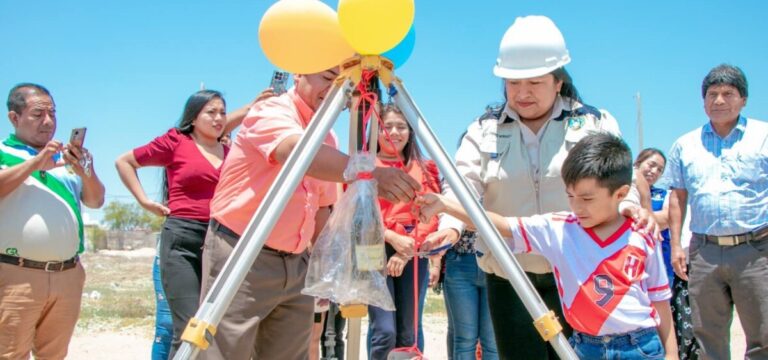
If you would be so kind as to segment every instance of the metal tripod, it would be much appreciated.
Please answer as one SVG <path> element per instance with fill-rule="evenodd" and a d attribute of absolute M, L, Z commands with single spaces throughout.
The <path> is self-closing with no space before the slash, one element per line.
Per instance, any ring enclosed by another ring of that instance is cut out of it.
<path fill-rule="evenodd" d="M 183 343 L 173 360 L 194 359 L 200 350 L 206 350 L 216 331 L 216 326 L 221 320 L 249 270 L 252 266 L 289 199 L 314 158 L 326 135 L 350 98 L 353 85 L 360 82 L 363 70 L 376 71 L 383 84 L 394 89 L 394 100 L 416 133 L 423 146 L 434 161 L 477 227 L 478 233 L 482 236 L 501 265 L 515 290 L 534 319 L 534 325 L 545 340 L 550 341 L 559 356 L 564 359 L 578 359 L 562 333 L 560 325 L 552 312 L 548 310 L 496 229 L 487 217 L 481 206 L 459 173 L 400 80 L 394 77 L 392 63 L 387 59 L 375 56 L 357 56 L 346 61 L 341 66 L 341 73 L 280 171 L 254 215 L 194 317 L 189 322 L 182 336 Z"/>
<path fill-rule="evenodd" d="M 338 305 L 331 303 L 325 319 L 324 334 L 326 340 L 321 345 L 325 351 L 325 356 L 321 356 L 320 360 L 338 360 L 339 358 L 335 352 L 336 344 L 336 317 L 339 312 Z"/>

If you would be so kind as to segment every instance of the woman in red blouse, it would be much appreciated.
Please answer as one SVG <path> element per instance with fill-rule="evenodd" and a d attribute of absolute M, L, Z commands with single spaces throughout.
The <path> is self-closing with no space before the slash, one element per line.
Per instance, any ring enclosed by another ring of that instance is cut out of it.
<path fill-rule="evenodd" d="M 229 149 L 219 141 L 223 134 L 227 133 L 239 124 L 250 106 L 246 106 L 227 116 L 225 100 L 220 92 L 212 90 L 202 90 L 191 95 L 187 101 L 179 125 L 147 144 L 121 155 L 115 162 L 120 178 L 142 207 L 155 215 L 167 217 L 161 233 L 159 251 L 162 286 L 165 293 L 173 320 L 173 344 L 169 359 L 180 346 L 180 337 L 188 321 L 197 311 L 199 302 L 201 281 L 203 241 L 207 231 L 210 213 L 209 204 L 219 179 L 220 169 Z M 162 202 L 156 202 L 147 196 L 137 175 L 136 169 L 147 166 L 165 167 Z M 255 101 L 271 96 L 271 92 L 267 89 Z"/>
<path fill-rule="evenodd" d="M 370 359 L 386 359 L 388 353 L 395 348 L 414 345 L 417 335 L 419 348 L 423 350 L 423 335 L 421 329 L 421 315 L 430 275 L 427 270 L 428 259 L 416 256 L 418 246 L 425 237 L 437 229 L 437 219 L 433 218 L 429 223 L 421 223 L 412 210 L 413 203 L 392 203 L 380 197 L 380 204 L 386 230 L 384 235 L 388 259 L 387 268 L 388 275 L 387 282 L 397 310 L 393 313 L 369 305 L 369 317 L 368 354 Z M 382 105 L 381 116 L 384 124 L 379 134 L 379 150 L 377 154 L 377 166 L 403 167 L 408 174 L 421 183 L 423 191 L 440 193 L 440 181 L 437 167 L 433 161 L 423 159 L 413 131 L 398 108 L 391 104 Z M 413 284 L 414 270 L 414 259 L 418 259 L 419 301 L 419 333 L 414 335 L 414 288 Z"/>

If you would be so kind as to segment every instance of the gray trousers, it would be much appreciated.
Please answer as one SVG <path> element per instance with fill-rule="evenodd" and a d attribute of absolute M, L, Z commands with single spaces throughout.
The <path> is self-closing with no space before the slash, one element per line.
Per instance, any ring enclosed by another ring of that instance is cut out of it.
<path fill-rule="evenodd" d="M 309 256 L 307 252 L 293 255 L 282 255 L 264 248 L 258 256 L 218 326 L 214 341 L 208 349 L 200 353 L 199 359 L 233 360 L 268 359 L 303 360 L 307 359 L 313 321 L 314 301 L 312 297 L 300 294 L 304 284 Z M 213 232 L 209 229 L 206 237 L 203 255 L 203 292 L 208 293 L 238 240 Z"/>
<path fill-rule="evenodd" d="M 739 315 L 746 338 L 746 359 L 768 359 L 768 237 L 734 246 L 722 246 L 706 241 L 702 236 L 694 235 L 690 248 L 689 290 L 695 336 L 701 346 L 701 359 L 730 359 L 729 334 L 734 304 Z"/>

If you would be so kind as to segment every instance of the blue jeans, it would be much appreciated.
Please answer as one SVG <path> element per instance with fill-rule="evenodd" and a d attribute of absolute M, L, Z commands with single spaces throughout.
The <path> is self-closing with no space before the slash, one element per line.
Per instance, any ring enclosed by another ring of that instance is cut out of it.
<path fill-rule="evenodd" d="M 575 331 L 569 340 L 577 355 L 581 359 L 619 359 L 623 360 L 644 359 L 664 359 L 665 355 L 665 351 L 657 332 L 656 328 L 646 328 L 622 334 L 599 336 L 594 336 L 588 335 Z"/>
<path fill-rule="evenodd" d="M 395 278 L 387 276 L 387 284 L 394 301 L 396 312 L 386 311 L 374 306 L 368 306 L 369 320 L 369 327 L 367 340 L 368 350 L 368 360 L 384 360 L 392 349 L 402 347 L 408 347 L 414 344 L 414 290 L 413 286 L 414 268 L 414 262 L 412 258 L 406 265 L 401 276 Z M 418 260 L 419 266 L 418 270 L 419 282 L 419 311 L 418 348 L 423 351 L 424 341 L 422 327 L 422 315 L 429 275 L 428 270 L 428 258 Z M 395 252 L 387 244 L 387 252 L 390 256 Z"/>
<path fill-rule="evenodd" d="M 447 332 L 446 336 L 447 356 L 447 360 L 453 360 L 453 328 L 451 315 L 449 305 L 449 298 L 444 294 L 444 299 L 445 307 L 447 315 Z M 443 287 L 444 290 L 444 284 Z"/>
<path fill-rule="evenodd" d="M 169 355 L 173 333 L 173 327 L 171 313 L 162 287 L 159 263 L 159 258 L 157 255 L 154 260 L 153 269 L 153 280 L 156 299 L 156 309 L 155 332 L 151 358 L 153 360 L 167 360 Z"/>
<path fill-rule="evenodd" d="M 453 359 L 460 360 L 470 359 L 474 360 L 477 342 L 480 341 L 483 353 L 483 359 L 499 359 L 487 299 L 486 275 L 478 268 L 475 254 L 460 254 L 450 249 L 445 256 L 446 266 L 446 273 L 444 283 L 446 303 L 453 330 Z"/>

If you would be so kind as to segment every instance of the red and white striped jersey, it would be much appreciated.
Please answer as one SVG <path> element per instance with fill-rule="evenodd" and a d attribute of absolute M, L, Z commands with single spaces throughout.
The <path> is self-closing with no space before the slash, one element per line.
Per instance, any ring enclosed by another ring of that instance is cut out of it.
<path fill-rule="evenodd" d="M 572 213 L 552 213 L 520 218 L 507 218 L 514 237 L 505 239 L 515 253 L 537 253 L 546 257 L 553 267 L 561 302 L 567 322 L 577 331 L 595 336 L 623 333 L 642 328 L 655 327 L 661 322 L 651 303 L 671 299 L 671 293 L 663 262 L 661 248 L 653 239 L 632 229 L 632 221 L 628 218 L 615 233 L 603 241 L 591 229 L 583 228 Z"/>

